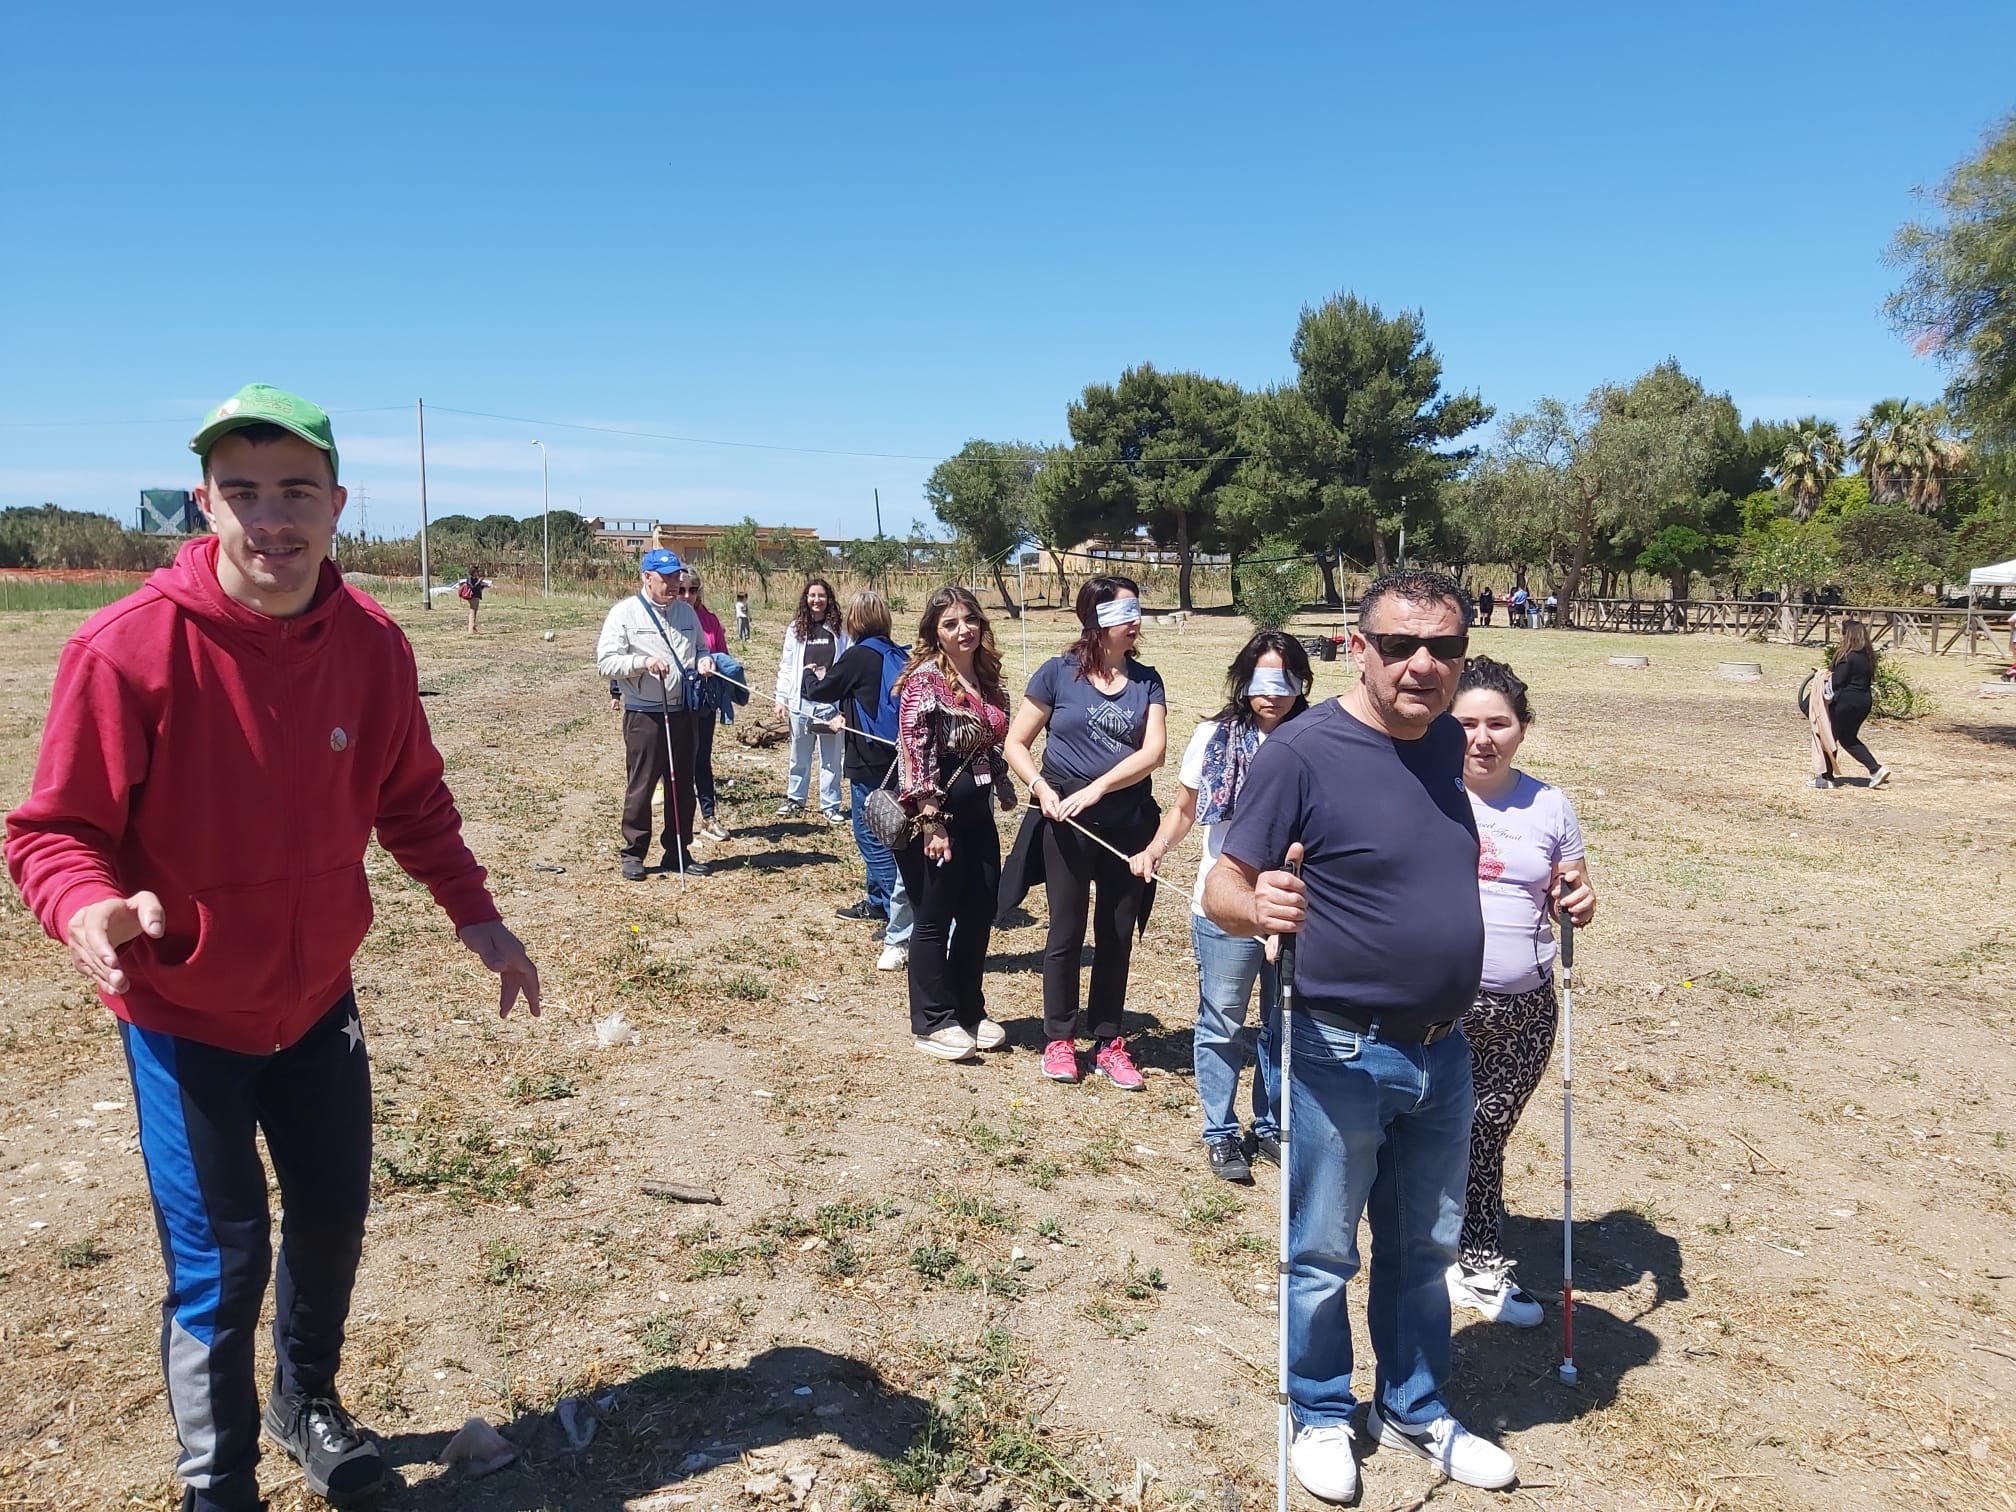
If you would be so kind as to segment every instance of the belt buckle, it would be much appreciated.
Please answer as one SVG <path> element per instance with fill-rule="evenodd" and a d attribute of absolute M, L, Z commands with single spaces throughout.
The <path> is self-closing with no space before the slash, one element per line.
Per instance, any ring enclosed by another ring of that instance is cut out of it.
<path fill-rule="evenodd" d="M 1430 1026 L 1423 1034 L 1421 1043 L 1425 1046 L 1434 1044 L 1452 1032 L 1455 1026 L 1455 1021 L 1451 1020 L 1440 1024 Z"/>

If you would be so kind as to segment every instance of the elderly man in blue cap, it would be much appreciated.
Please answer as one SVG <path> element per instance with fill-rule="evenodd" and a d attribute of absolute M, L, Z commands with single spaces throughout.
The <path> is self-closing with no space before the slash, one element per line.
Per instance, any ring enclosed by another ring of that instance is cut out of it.
<path fill-rule="evenodd" d="M 677 590 L 683 564 L 676 552 L 661 548 L 646 552 L 641 561 L 641 591 L 618 602 L 607 615 L 597 646 L 598 671 L 620 689 L 628 777 L 622 819 L 621 871 L 626 880 L 644 881 L 651 833 L 653 796 L 661 782 L 666 787 L 666 808 L 661 833 L 665 870 L 678 870 L 682 876 L 705 877 L 709 869 L 691 855 L 696 810 L 695 762 L 700 680 L 715 672 L 698 617 Z"/>

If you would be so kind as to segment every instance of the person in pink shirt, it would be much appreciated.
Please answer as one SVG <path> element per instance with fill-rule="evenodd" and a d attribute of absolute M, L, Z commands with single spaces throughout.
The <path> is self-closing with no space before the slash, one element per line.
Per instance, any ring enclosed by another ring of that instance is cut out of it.
<path fill-rule="evenodd" d="M 1520 1288 L 1500 1247 L 1504 1155 L 1511 1133 L 1550 1060 L 1558 1013 L 1553 984 L 1554 919 L 1564 912 L 1579 929 L 1592 919 L 1596 903 L 1578 821 L 1566 794 L 1512 766 L 1533 717 L 1525 684 L 1503 662 L 1476 656 L 1462 672 L 1452 712 L 1465 733 L 1464 783 L 1479 833 L 1478 884 L 1486 937 L 1483 970 L 1477 1000 L 1464 1017 L 1476 1095 L 1465 1213 L 1456 1262 L 1446 1275 L 1452 1303 L 1513 1326 L 1530 1327 L 1542 1321 L 1541 1306 Z"/>
<path fill-rule="evenodd" d="M 725 841 L 731 832 L 716 819 L 716 788 L 712 762 L 712 754 L 719 715 L 717 708 L 709 701 L 696 718 L 695 775 L 701 832 L 713 841 Z M 701 623 L 706 653 L 714 655 L 726 654 L 727 640 L 721 621 L 703 604 L 703 580 L 696 569 L 688 567 L 681 574 L 678 592 L 693 610 Z"/>

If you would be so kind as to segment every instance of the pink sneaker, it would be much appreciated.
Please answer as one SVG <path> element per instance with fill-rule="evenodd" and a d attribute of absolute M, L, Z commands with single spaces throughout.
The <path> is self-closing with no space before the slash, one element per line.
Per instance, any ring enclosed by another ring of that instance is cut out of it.
<path fill-rule="evenodd" d="M 1080 1075 L 1074 1041 L 1058 1038 L 1047 1043 L 1043 1054 L 1042 1071 L 1047 1078 L 1067 1083 L 1078 1083 Z"/>
<path fill-rule="evenodd" d="M 1127 1053 L 1124 1038 L 1115 1037 L 1095 1057 L 1095 1069 L 1120 1089 L 1127 1090 L 1141 1090 L 1145 1081 Z"/>

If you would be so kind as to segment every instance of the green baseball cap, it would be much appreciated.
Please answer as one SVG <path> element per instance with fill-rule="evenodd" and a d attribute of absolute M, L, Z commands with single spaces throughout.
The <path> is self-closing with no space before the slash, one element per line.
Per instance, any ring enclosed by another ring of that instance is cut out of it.
<path fill-rule="evenodd" d="M 256 424 L 275 424 L 328 453 L 333 479 L 338 472 L 338 455 L 329 418 L 324 410 L 304 398 L 273 386 L 255 383 L 247 385 L 211 412 L 188 446 L 207 463 L 208 454 L 221 437 L 232 431 Z"/>

